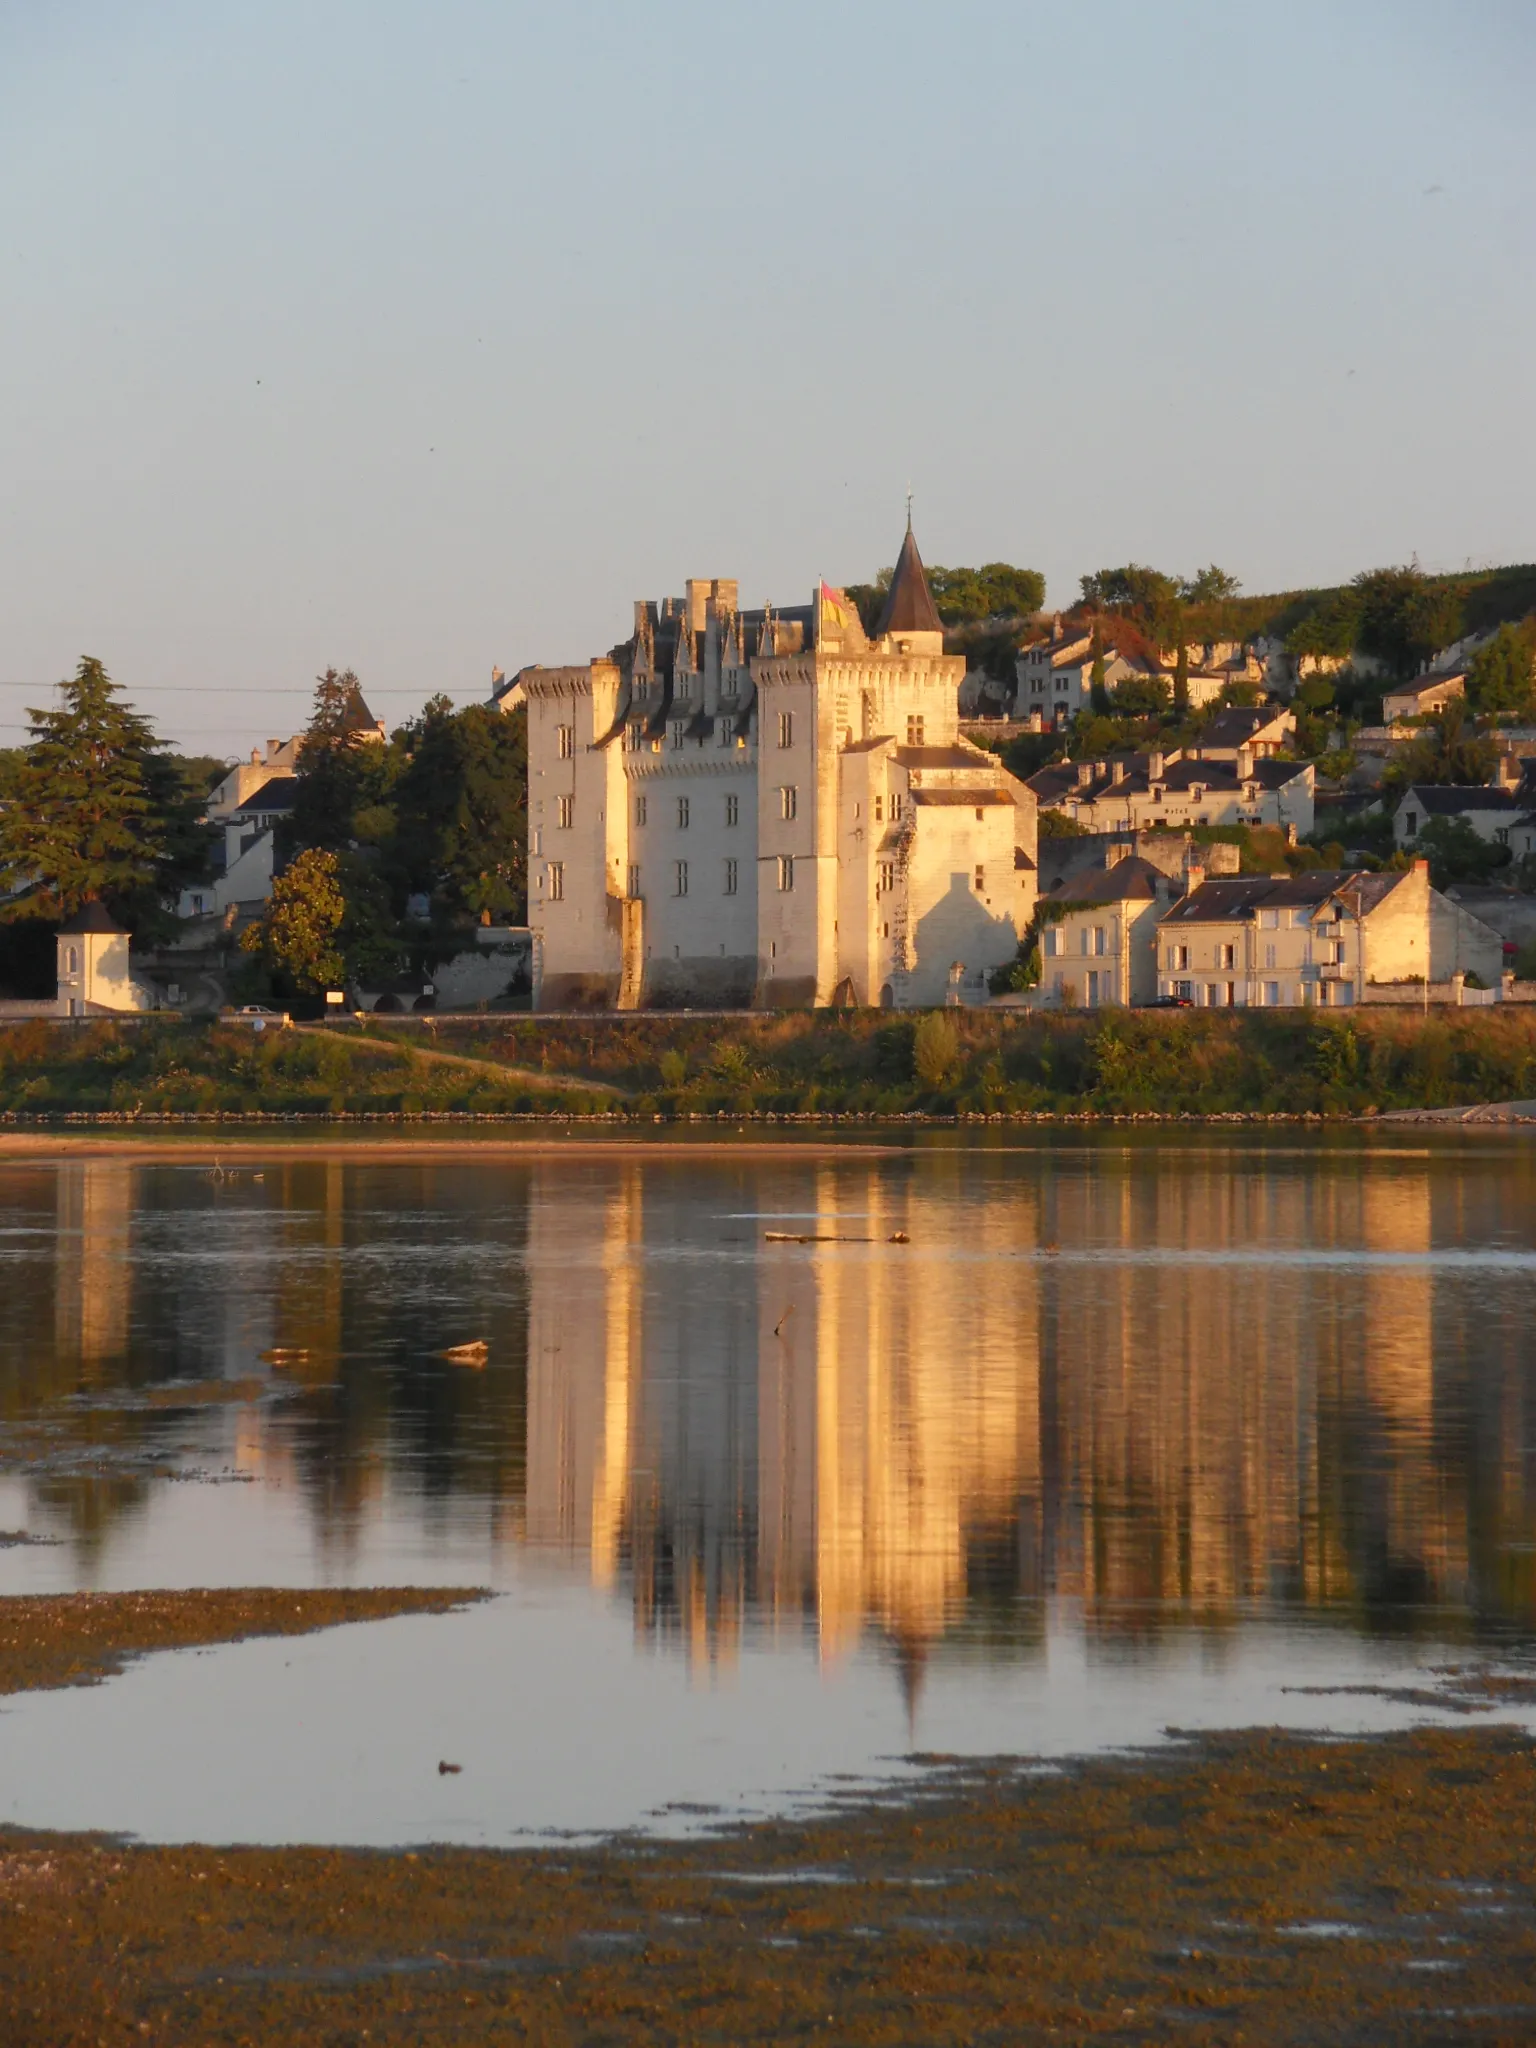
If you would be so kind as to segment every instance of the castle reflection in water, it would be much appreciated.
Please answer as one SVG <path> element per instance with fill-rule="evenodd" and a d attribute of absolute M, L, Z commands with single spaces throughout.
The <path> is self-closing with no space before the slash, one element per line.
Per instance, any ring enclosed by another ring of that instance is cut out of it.
<path fill-rule="evenodd" d="M 809 1638 L 829 1660 L 874 1635 L 914 1669 L 941 1636 L 972 1654 L 1018 1655 L 1042 1636 L 1050 1597 L 1077 1603 L 1091 1638 L 1124 1649 L 1173 1625 L 1223 1628 L 1258 1602 L 1324 1609 L 1360 1625 L 1527 1628 L 1533 1622 L 1533 1172 L 1515 1149 L 1436 1154 L 1291 1144 L 1270 1154 L 1199 1144 L 863 1153 L 663 1154 L 485 1164 L 288 1163 L 225 1184 L 182 1168 L 99 1161 L 0 1172 L 0 1425 L 122 1451 L 175 1424 L 176 1409 L 134 1403 L 156 1381 L 258 1372 L 261 1351 L 295 1349 L 289 1396 L 223 1410 L 233 1463 L 304 1497 L 323 1543 L 340 1553 L 370 1516 L 402 1516 L 566 1559 L 632 1605 L 637 1629 L 707 1664 L 729 1661 L 746 1631 Z M 40 1504 L 101 1545 L 154 1486 L 120 1456 L 105 1478 L 55 1456 L 34 1483 Z M 443 1345 L 482 1335 L 492 1350 L 483 1373 L 443 1364 Z"/>

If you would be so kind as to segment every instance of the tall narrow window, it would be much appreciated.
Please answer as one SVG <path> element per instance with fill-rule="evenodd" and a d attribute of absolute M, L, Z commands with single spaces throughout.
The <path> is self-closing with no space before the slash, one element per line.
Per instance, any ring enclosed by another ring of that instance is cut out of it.
<path fill-rule="evenodd" d="M 876 823 L 882 822 L 883 816 L 883 797 L 877 794 L 873 799 L 873 818 Z"/>
<path fill-rule="evenodd" d="M 560 861 L 550 861 L 547 867 L 550 901 L 562 901 L 564 897 L 564 864 Z"/>
<path fill-rule="evenodd" d="M 685 796 L 681 796 L 676 799 L 677 819 L 677 824 L 680 829 L 688 827 L 690 822 L 690 799 Z"/>
<path fill-rule="evenodd" d="M 641 893 L 641 872 L 639 864 L 633 863 L 628 866 L 627 883 L 627 893 L 630 898 L 638 898 Z"/>
<path fill-rule="evenodd" d="M 790 856 L 778 856 L 778 873 L 779 889 L 784 892 L 792 891 L 794 884 L 794 858 Z"/>
<path fill-rule="evenodd" d="M 877 894 L 883 895 L 891 891 L 895 884 L 895 862 L 882 861 L 877 864 Z"/>
<path fill-rule="evenodd" d="M 778 743 L 781 748 L 789 748 L 793 743 L 793 713 L 786 710 L 778 713 Z"/>
<path fill-rule="evenodd" d="M 974 871 L 974 888 L 979 893 L 983 892 L 985 887 L 985 872 L 983 866 L 977 865 Z"/>
<path fill-rule="evenodd" d="M 684 861 L 677 861 L 674 865 L 674 894 L 679 897 L 687 896 L 688 892 L 688 863 Z"/>
<path fill-rule="evenodd" d="M 574 797 L 567 794 L 557 797 L 557 819 L 559 827 L 565 829 L 571 828 L 573 821 Z"/>
<path fill-rule="evenodd" d="M 735 827 L 739 822 L 739 797 L 734 794 L 728 794 L 725 799 L 725 822 L 728 827 Z"/>
<path fill-rule="evenodd" d="M 643 795 L 638 795 L 635 800 L 634 812 L 636 825 L 643 828 L 647 822 L 647 797 Z"/>
<path fill-rule="evenodd" d="M 681 749 L 684 740 L 685 726 L 684 721 L 674 721 L 671 728 L 672 736 L 672 744 L 675 749 Z"/>
<path fill-rule="evenodd" d="M 797 790 L 795 786 L 782 786 L 779 791 L 780 812 L 782 820 L 793 821 L 797 814 Z"/>
<path fill-rule="evenodd" d="M 909 715 L 907 719 L 907 745 L 920 747 L 925 744 L 924 736 L 925 724 L 923 715 Z"/>
<path fill-rule="evenodd" d="M 738 883 L 738 861 L 734 858 L 727 858 L 724 863 L 724 877 L 723 892 L 728 895 L 733 895 L 737 893 Z"/>
<path fill-rule="evenodd" d="M 558 756 L 562 759 L 572 759 L 574 748 L 574 734 L 572 725 L 563 723 L 557 726 L 557 736 Z"/>

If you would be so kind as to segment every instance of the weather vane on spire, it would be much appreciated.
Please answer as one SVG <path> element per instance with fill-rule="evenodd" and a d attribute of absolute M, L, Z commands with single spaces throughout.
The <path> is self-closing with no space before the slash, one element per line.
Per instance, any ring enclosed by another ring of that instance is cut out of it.
<path fill-rule="evenodd" d="M 909 483 L 906 493 L 906 523 L 907 531 L 910 535 L 912 529 L 912 519 L 913 489 Z"/>

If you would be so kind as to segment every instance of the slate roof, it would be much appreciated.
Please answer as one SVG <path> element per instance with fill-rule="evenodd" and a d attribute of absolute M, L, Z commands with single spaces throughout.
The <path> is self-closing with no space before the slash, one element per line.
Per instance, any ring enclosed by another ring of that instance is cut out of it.
<path fill-rule="evenodd" d="M 86 903 L 58 928 L 60 933 L 70 935 L 93 934 L 126 935 L 126 928 L 117 922 L 101 902 L 93 900 Z"/>
<path fill-rule="evenodd" d="M 878 625 L 876 637 L 909 632 L 943 632 L 943 627 L 935 606 L 914 537 L 909 526 L 903 541 L 885 606 Z"/>
<path fill-rule="evenodd" d="M 1238 791 L 1246 780 L 1265 790 L 1278 790 L 1305 773 L 1306 764 L 1268 759 L 1254 761 L 1249 777 L 1238 777 L 1235 761 L 1186 757 L 1166 762 L 1157 783 L 1171 794 L 1187 794 L 1197 783 L 1201 788 L 1228 794 Z M 1027 784 L 1041 803 L 1052 806 L 1072 796 L 1087 802 L 1103 796 L 1148 795 L 1151 787 L 1148 756 L 1141 754 L 1119 759 L 1125 771 L 1118 782 L 1114 780 L 1107 763 L 1092 763 L 1096 773 L 1085 787 L 1078 784 L 1076 763 L 1054 764 L 1027 778 Z"/>
<path fill-rule="evenodd" d="M 995 773 L 997 768 L 996 757 L 983 750 L 958 745 L 940 746 L 917 746 L 897 745 L 894 757 L 901 765 L 910 769 L 989 769 Z"/>
<path fill-rule="evenodd" d="M 1273 708 L 1230 707 L 1219 712 L 1201 732 L 1197 744 L 1203 747 L 1237 747 L 1251 742 L 1256 734 L 1279 721 L 1285 714 Z"/>
<path fill-rule="evenodd" d="M 1518 812 L 1524 807 L 1513 792 L 1494 786 L 1475 786 L 1411 785 L 1400 801 L 1399 809 L 1411 804 L 1431 816 L 1447 816 L 1462 815 L 1469 811 L 1501 811 Z"/>
<path fill-rule="evenodd" d="M 1310 870 L 1294 876 L 1223 878 L 1208 880 L 1174 904 L 1159 922 L 1163 924 L 1237 922 L 1253 918 L 1260 909 L 1296 908 L 1314 909 L 1336 894 L 1349 897 L 1352 909 L 1368 915 L 1403 879 L 1402 874 L 1373 874 L 1362 871 Z"/>
<path fill-rule="evenodd" d="M 1013 805 L 1015 799 L 1006 789 L 1000 788 L 917 788 L 910 793 L 914 804 L 927 806 L 982 807 L 988 806 Z"/>
<path fill-rule="evenodd" d="M 269 813 L 289 811 L 293 808 L 297 779 L 293 776 L 272 776 L 236 807 L 240 813 L 255 812 Z"/>
<path fill-rule="evenodd" d="M 1152 900 L 1158 895 L 1160 885 L 1166 886 L 1169 877 L 1141 856 L 1129 855 L 1107 868 L 1086 870 L 1046 892 L 1050 901 L 1083 907 L 1121 901 Z"/>

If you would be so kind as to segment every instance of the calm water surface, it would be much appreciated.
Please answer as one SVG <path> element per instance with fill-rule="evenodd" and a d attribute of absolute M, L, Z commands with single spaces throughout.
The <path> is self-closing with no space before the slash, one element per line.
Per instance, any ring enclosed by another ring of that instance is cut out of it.
<path fill-rule="evenodd" d="M 474 1611 L 154 1658 L 100 1688 L 10 1699 L 0 1714 L 0 1820 L 132 1830 L 150 1839 L 517 1841 L 544 1829 L 687 1828 L 720 1813 L 775 1811 L 924 1750 L 1053 1754 L 1156 1739 L 1165 1728 L 1274 1722 L 1347 1730 L 1396 1724 L 1426 1712 L 1384 1696 L 1452 1661 L 1526 1659 L 1536 1635 L 1536 1151 L 1504 1133 L 1425 1144 L 1414 1141 L 932 1141 L 892 1150 L 681 1151 L 538 1159 L 268 1160 L 220 1180 L 195 1163 L 0 1163 L 0 1527 L 55 1540 L 0 1550 L 0 1591 L 234 1584 L 480 1583 L 500 1596 Z M 439 1355 L 473 1339 L 490 1347 L 481 1370 Z"/>

